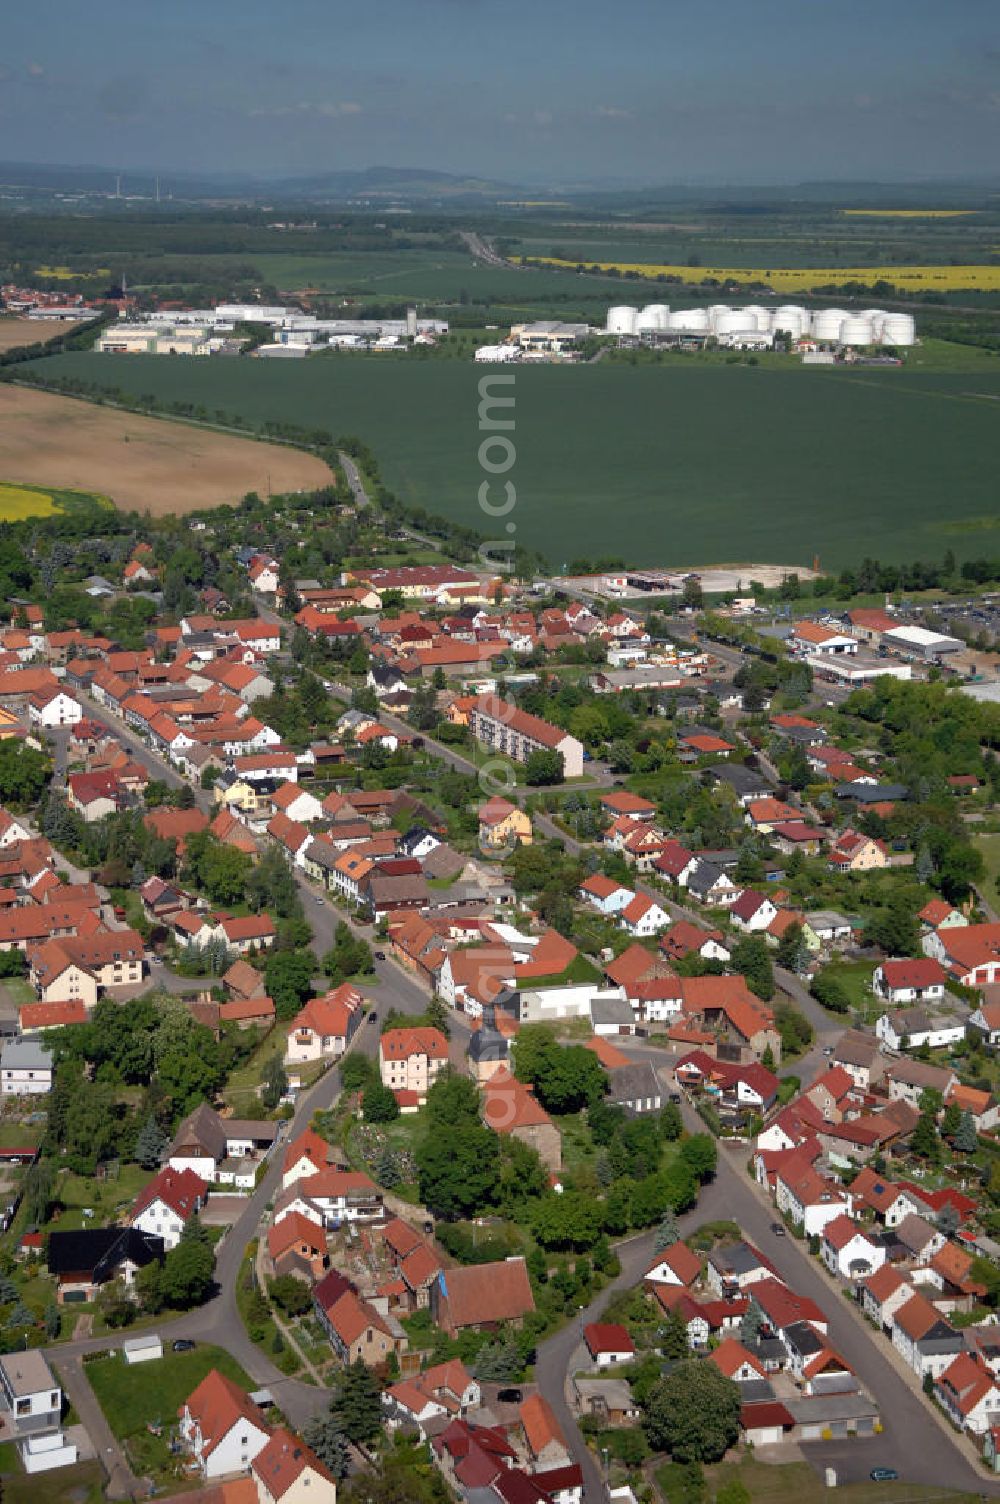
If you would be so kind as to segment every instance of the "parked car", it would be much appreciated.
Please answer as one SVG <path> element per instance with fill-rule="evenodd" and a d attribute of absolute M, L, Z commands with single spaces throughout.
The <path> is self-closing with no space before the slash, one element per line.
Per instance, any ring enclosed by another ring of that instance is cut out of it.
<path fill-rule="evenodd" d="M 180 1338 L 173 1341 L 172 1346 L 172 1350 L 179 1353 L 195 1350 L 196 1342 L 191 1339 Z"/>
<path fill-rule="evenodd" d="M 896 1481 L 899 1475 L 896 1469 L 885 1467 L 877 1467 L 871 1470 L 870 1475 L 871 1481 L 880 1482 Z"/>
<path fill-rule="evenodd" d="M 497 1397 L 498 1402 L 513 1404 L 520 1404 L 523 1399 L 523 1392 L 518 1388 L 503 1388 L 498 1390 Z"/>
<path fill-rule="evenodd" d="M 374 950 L 374 958 L 378 960 L 386 960 L 386 953 L 382 950 Z"/>
<path fill-rule="evenodd" d="M 783 1223 L 779 1222 L 773 1222 L 770 1227 L 772 1234 L 777 1237 L 782 1237 L 786 1236 L 786 1229 Z"/>

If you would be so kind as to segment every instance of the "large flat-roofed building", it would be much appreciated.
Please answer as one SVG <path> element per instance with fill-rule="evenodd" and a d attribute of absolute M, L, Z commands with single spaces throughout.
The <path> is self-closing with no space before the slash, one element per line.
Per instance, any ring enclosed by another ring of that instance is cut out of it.
<path fill-rule="evenodd" d="M 583 746 L 578 740 L 561 729 L 494 696 L 481 696 L 469 710 L 469 723 L 473 736 L 482 743 L 517 762 L 526 763 L 536 751 L 557 751 L 562 755 L 564 777 L 580 777 L 583 772 Z"/>
<path fill-rule="evenodd" d="M 939 633 L 917 625 L 900 625 L 882 633 L 882 641 L 888 646 L 909 656 L 932 661 L 946 654 L 962 651 L 965 646 L 961 639 Z"/>

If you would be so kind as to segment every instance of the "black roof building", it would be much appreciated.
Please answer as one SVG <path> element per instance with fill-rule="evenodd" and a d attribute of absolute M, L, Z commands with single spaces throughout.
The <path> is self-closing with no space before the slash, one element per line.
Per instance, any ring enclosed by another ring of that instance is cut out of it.
<path fill-rule="evenodd" d="M 104 1284 L 117 1277 L 123 1264 L 130 1263 L 139 1269 L 164 1258 L 163 1238 L 130 1227 L 51 1232 L 48 1242 L 47 1262 L 50 1273 L 56 1276 L 88 1276 L 93 1284 Z"/>

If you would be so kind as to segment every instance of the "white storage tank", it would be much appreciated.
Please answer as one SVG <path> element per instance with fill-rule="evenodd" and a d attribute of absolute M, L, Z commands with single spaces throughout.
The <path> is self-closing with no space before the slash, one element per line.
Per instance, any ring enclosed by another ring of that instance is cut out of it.
<path fill-rule="evenodd" d="M 715 329 L 717 319 L 722 316 L 732 311 L 730 305 L 720 304 L 718 305 L 710 305 L 708 311 L 711 327 Z"/>
<path fill-rule="evenodd" d="M 879 334 L 882 343 L 889 346 L 912 346 L 916 343 L 915 322 L 911 315 L 903 313 L 886 313 L 882 319 Z"/>
<path fill-rule="evenodd" d="M 846 310 L 834 308 L 828 308 L 814 311 L 812 323 L 812 332 L 819 341 L 835 341 L 839 339 L 841 325 L 848 316 Z"/>
<path fill-rule="evenodd" d="M 636 308 L 628 305 L 619 305 L 610 308 L 607 315 L 606 326 L 606 332 L 610 334 L 623 335 L 636 334 L 638 313 Z"/>
<path fill-rule="evenodd" d="M 651 304 L 646 306 L 638 313 L 637 324 L 637 330 L 664 330 L 668 329 L 669 306 L 662 304 Z"/>
<path fill-rule="evenodd" d="M 700 308 L 675 310 L 670 313 L 668 327 L 673 330 L 696 332 L 707 332 L 709 328 L 709 314 L 707 309 Z"/>
<path fill-rule="evenodd" d="M 808 310 L 800 305 L 783 305 L 774 310 L 771 323 L 772 330 L 776 333 L 780 331 L 787 333 L 796 339 L 809 332 L 811 324 L 811 318 Z"/>
<path fill-rule="evenodd" d="M 736 333 L 755 333 L 759 332 L 754 324 L 747 320 L 745 310 L 739 309 L 730 309 L 717 316 L 714 325 L 714 330 L 717 335 L 724 336 Z"/>
<path fill-rule="evenodd" d="M 852 315 L 845 318 L 840 326 L 839 340 L 844 345 L 856 348 L 871 345 L 874 341 L 874 335 L 872 321 L 863 315 Z"/>
<path fill-rule="evenodd" d="M 771 329 L 771 310 L 759 305 L 749 305 L 740 311 L 744 317 L 744 322 L 742 326 L 745 329 L 754 329 L 766 332 Z"/>

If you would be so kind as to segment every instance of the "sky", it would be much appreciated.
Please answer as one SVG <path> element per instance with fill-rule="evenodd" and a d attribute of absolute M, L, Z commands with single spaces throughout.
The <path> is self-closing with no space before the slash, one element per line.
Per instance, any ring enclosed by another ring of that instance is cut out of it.
<path fill-rule="evenodd" d="M 832 179 L 888 180 L 995 175 L 1000 131 L 1000 7 L 993 0 L 228 0 L 37 0 L 7 8 L 0 45 L 0 160 L 287 177 L 384 165 L 488 176 L 512 183 L 776 183 Z"/>

